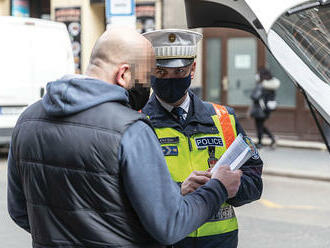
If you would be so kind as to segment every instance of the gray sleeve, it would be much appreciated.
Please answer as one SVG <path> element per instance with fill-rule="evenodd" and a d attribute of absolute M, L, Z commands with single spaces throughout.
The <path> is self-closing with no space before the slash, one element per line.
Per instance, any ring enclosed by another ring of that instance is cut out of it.
<path fill-rule="evenodd" d="M 155 134 L 149 126 L 141 121 L 138 122 L 129 127 L 122 138 L 120 156 L 124 186 L 128 197 L 146 230 L 157 240 L 162 244 L 172 244 L 182 239 L 201 225 L 213 214 L 217 212 L 219 204 L 224 202 L 227 198 L 227 191 L 218 179 L 213 179 L 196 191 L 185 196 L 181 196 L 179 187 L 171 178 L 157 138 Z"/>
<path fill-rule="evenodd" d="M 8 159 L 8 185 L 7 198 L 8 210 L 9 214 L 16 224 L 25 230 L 30 232 L 30 227 L 28 218 L 27 213 L 27 209 L 25 196 L 22 187 L 22 185 L 16 165 L 12 152 L 10 147 Z"/>

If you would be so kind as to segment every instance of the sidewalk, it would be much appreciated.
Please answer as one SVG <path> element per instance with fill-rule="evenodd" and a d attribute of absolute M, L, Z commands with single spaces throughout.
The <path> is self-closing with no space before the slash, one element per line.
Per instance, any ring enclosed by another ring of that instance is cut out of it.
<path fill-rule="evenodd" d="M 305 141 L 301 141 L 285 139 L 277 139 L 276 143 L 277 145 L 277 147 L 285 147 L 296 148 L 315 149 L 320 150 L 327 151 L 326 145 L 324 143 L 320 142 Z M 264 137 L 263 140 L 263 144 L 268 145 L 272 142 L 271 141 L 268 137 Z M 252 140 L 256 143 L 257 142 L 257 138 L 252 136 Z"/>
<path fill-rule="evenodd" d="M 259 150 L 260 155 L 264 162 L 264 168 L 263 175 L 269 175 L 280 176 L 297 178 L 326 181 L 330 183 L 330 155 L 325 146 L 326 145 L 316 142 L 305 142 L 285 140 L 278 140 L 277 147 L 274 149 L 268 146 L 265 146 Z M 270 140 L 265 140 L 264 144 L 270 144 Z"/>

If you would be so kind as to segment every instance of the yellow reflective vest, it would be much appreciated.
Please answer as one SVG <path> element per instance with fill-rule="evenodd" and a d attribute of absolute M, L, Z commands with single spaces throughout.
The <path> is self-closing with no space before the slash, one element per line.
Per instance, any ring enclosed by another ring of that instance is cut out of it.
<path fill-rule="evenodd" d="M 155 131 L 159 139 L 170 173 L 174 181 L 181 183 L 194 171 L 207 171 L 222 155 L 237 136 L 234 116 L 228 113 L 227 109 L 223 106 L 213 104 L 216 114 L 211 116 L 219 133 L 201 133 L 195 134 L 189 137 L 177 130 L 169 127 L 155 128 Z M 220 206 L 217 214 L 213 216 L 203 225 L 188 236 L 191 237 L 201 237 L 226 233 L 233 231 L 238 229 L 238 225 L 234 210 L 231 205 L 225 203 Z"/>

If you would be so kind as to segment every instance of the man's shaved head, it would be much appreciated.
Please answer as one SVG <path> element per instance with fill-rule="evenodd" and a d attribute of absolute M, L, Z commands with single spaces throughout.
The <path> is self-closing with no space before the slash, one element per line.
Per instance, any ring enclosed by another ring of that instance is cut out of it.
<path fill-rule="evenodd" d="M 111 28 L 104 32 L 97 41 L 93 49 L 89 64 L 87 70 L 87 75 L 93 76 L 110 83 L 116 84 L 116 76 L 120 67 L 123 65 L 129 65 L 130 76 L 132 80 L 145 80 L 145 78 L 138 78 L 145 74 L 150 74 L 154 59 L 154 53 L 150 42 L 140 34 L 133 29 L 127 28 L 119 28 Z"/>

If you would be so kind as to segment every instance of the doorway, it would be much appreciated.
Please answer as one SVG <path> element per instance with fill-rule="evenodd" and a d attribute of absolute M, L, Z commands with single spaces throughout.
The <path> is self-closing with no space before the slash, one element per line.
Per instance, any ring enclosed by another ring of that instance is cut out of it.
<path fill-rule="evenodd" d="M 235 107 L 235 109 L 247 109 L 251 102 L 249 97 L 255 85 L 255 77 L 257 69 L 260 65 L 265 63 L 265 54 L 258 51 L 263 48 L 259 41 L 247 32 L 228 29 L 206 28 L 204 32 L 203 52 L 204 56 L 203 63 L 203 87 L 203 97 L 205 100 Z"/>
<path fill-rule="evenodd" d="M 274 133 L 280 136 L 291 139 L 320 140 L 320 136 L 318 132 L 301 94 L 295 87 L 293 82 L 273 57 L 266 49 L 262 42 L 249 33 L 238 30 L 222 28 L 206 28 L 202 30 L 204 35 L 203 44 L 203 86 L 202 93 L 204 100 L 221 104 L 233 107 L 241 125 L 250 133 L 254 133 L 255 128 L 254 123 L 248 116 L 248 109 L 251 104 L 250 95 L 256 83 L 255 75 L 259 67 L 269 67 L 273 75 L 281 81 L 281 85 L 277 92 L 278 109 L 272 115 L 267 124 Z"/>

